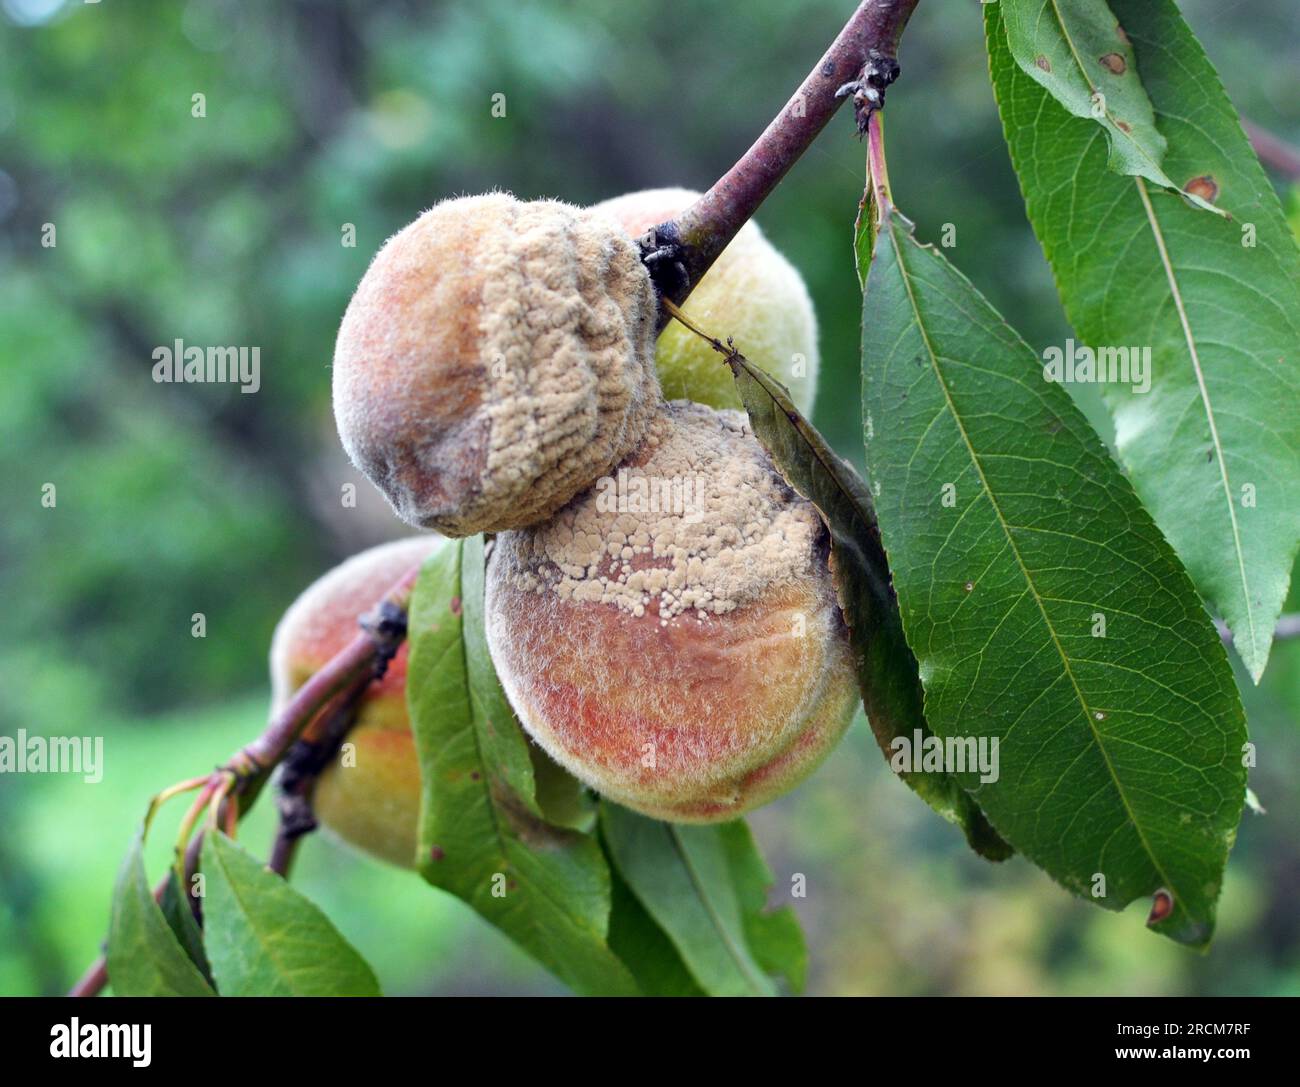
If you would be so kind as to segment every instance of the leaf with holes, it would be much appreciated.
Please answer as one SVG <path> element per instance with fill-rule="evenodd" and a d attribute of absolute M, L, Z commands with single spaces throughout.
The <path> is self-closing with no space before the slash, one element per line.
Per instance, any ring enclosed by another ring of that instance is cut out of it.
<path fill-rule="evenodd" d="M 1045 381 L 1034 353 L 940 253 L 917 243 L 897 213 L 886 208 L 864 298 L 863 409 L 876 423 L 867 444 L 868 475 L 880 487 L 874 501 L 908 640 L 920 664 L 928 725 L 969 768 L 958 776 L 1004 839 L 1070 889 L 1112 909 L 1164 889 L 1173 900 L 1152 927 L 1184 943 L 1203 944 L 1210 938 L 1222 872 L 1245 797 L 1244 717 L 1223 646 L 1186 572 L 1061 385 Z M 969 769 L 983 742 L 985 773 Z"/>
<path fill-rule="evenodd" d="M 484 550 L 482 536 L 443 545 L 425 564 L 413 595 L 409 628 L 408 702 L 420 759 L 423 791 L 420 837 L 420 872 L 429 882 L 460 897 L 580 993 L 612 995 L 636 993 L 636 982 L 607 944 L 611 894 L 610 873 L 596 836 L 573 828 L 591 822 L 571 785 L 553 782 L 548 768 L 541 797 L 554 817 L 569 825 L 552 825 L 543 814 L 529 743 L 510 709 L 489 657 L 483 628 Z"/>
<path fill-rule="evenodd" d="M 1265 667 L 1300 540 L 1300 259 L 1279 205 L 1208 59 L 1170 0 L 1117 0 L 1113 6 L 1125 29 L 1166 146 L 1164 169 L 1232 214 L 1232 221 L 1201 215 L 1178 199 L 1137 179 L 1108 172 L 1104 141 L 1096 124 L 1071 117 L 1016 61 L 997 7 L 986 7 L 986 31 L 995 93 L 1031 221 L 1046 254 L 1081 345 L 1058 348 L 1061 374 L 1104 374 L 1103 393 L 1115 420 L 1119 454 L 1143 500 L 1184 561 L 1196 585 L 1231 626 L 1237 650 L 1257 683 Z"/>

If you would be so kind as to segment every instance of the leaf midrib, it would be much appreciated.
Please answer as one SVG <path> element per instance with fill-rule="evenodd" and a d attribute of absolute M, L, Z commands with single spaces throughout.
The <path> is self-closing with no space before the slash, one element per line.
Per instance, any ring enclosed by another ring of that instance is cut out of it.
<path fill-rule="evenodd" d="M 1059 8 L 1058 0 L 1050 0 L 1051 5 L 1063 37 L 1079 71 L 1090 91 L 1094 94 L 1098 93 L 1098 86 L 1092 82 Z M 1152 170 L 1163 175 L 1161 164 L 1152 158 L 1145 148 L 1137 139 L 1120 127 L 1108 105 L 1105 108 L 1105 114 L 1111 125 L 1108 132 L 1113 128 L 1115 134 L 1129 143 L 1147 162 Z"/>
<path fill-rule="evenodd" d="M 214 842 L 213 858 L 220 866 L 224 875 L 226 886 L 235 905 L 244 919 L 249 930 L 254 936 L 258 945 L 276 968 L 278 975 L 292 994 L 298 995 L 296 986 L 288 979 L 297 975 L 286 964 L 282 955 L 276 953 L 274 944 L 263 933 L 261 927 L 254 922 L 254 914 L 249 904 L 242 895 L 218 844 Z"/>
<path fill-rule="evenodd" d="M 706 892 L 704 885 L 680 837 L 680 831 L 676 825 L 665 823 L 664 827 L 668 834 L 674 850 L 679 856 L 693 888 L 714 927 L 720 935 L 724 946 L 745 979 L 755 993 L 762 993 L 764 989 L 760 979 L 755 976 Z"/>
<path fill-rule="evenodd" d="M 1239 572 L 1252 652 L 1257 654 L 1259 650 L 1250 591 L 1244 561 L 1239 529 L 1226 462 L 1196 343 L 1183 300 L 1182 291 L 1170 259 L 1161 228 L 1143 180 L 1135 176 L 1134 180 L 1171 291 L 1210 430 L 1216 460 L 1219 467 L 1233 538 L 1234 552 Z"/>
<path fill-rule="evenodd" d="M 887 208 L 884 215 L 894 249 L 899 274 L 915 318 L 915 324 L 924 344 L 937 382 L 992 508 L 1034 600 L 1075 693 L 1086 723 L 1104 763 L 1129 822 L 1133 827 L 1150 861 L 1176 905 L 1181 905 L 1181 896 L 1171 882 L 1150 844 L 1134 812 L 1099 733 L 1096 729 L 1090 709 L 1031 575 L 1025 563 L 992 489 L 938 364 L 938 358 L 925 327 L 908 272 L 903 259 L 892 208 Z M 909 238 L 909 244 L 918 244 Z"/>

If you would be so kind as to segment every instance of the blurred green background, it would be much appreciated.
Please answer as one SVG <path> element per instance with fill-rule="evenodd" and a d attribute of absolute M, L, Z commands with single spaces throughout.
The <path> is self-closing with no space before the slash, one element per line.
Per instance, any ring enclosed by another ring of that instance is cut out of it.
<path fill-rule="evenodd" d="M 266 652 L 275 619 L 303 587 L 343 556 L 404 531 L 376 492 L 352 473 L 336 444 L 328 395 L 334 333 L 352 288 L 382 240 L 438 198 L 494 188 L 585 203 L 651 185 L 706 187 L 740 154 L 800 80 L 853 8 L 852 0 L 663 3 L 658 0 L 297 2 L 0 0 L 0 430 L 4 444 L 0 530 L 0 730 L 105 736 L 106 774 L 99 785 L 52 775 L 0 775 L 0 994 L 57 993 L 71 984 L 103 938 L 113 875 L 151 792 L 208 768 L 262 728 L 267 705 Z M 1269 814 L 1247 815 L 1228 872 L 1217 944 L 1202 957 L 1144 932 L 1144 905 L 1117 916 L 1073 899 L 1026 863 L 983 864 L 889 772 L 860 725 L 812 781 L 752 819 L 786 900 L 792 874 L 806 876 L 808 896 L 794 901 L 811 943 L 810 992 L 839 994 L 1300 993 L 1300 642 L 1281 643 L 1258 690 L 1240 676 L 1260 763 L 1251 780 Z M 1036 347 L 1068 335 L 1047 269 L 1026 222 L 988 86 L 978 2 L 924 0 L 904 38 L 902 80 L 889 96 L 890 165 L 895 195 L 928 240 L 955 223 L 958 247 L 947 252 Z M 373 962 L 388 993 L 548 993 L 561 987 L 458 902 L 317 835 L 305 845 L 296 879 Z M 763 208 L 758 221 L 805 274 L 822 320 L 823 377 L 817 422 L 845 455 L 860 460 L 856 347 L 861 303 L 851 261 L 851 225 L 862 186 L 863 148 L 841 115 Z M 1292 0 L 1188 0 L 1182 5 L 1243 114 L 1300 143 L 1300 11 Z M 151 350 L 179 337 L 190 343 L 259 345 L 262 389 L 153 383 Z M 243 833 L 255 849 L 269 844 L 270 808 L 264 802 Z M 165 814 L 153 845 L 156 872 L 173 824 Z M 340 487 L 358 481 L 356 508 L 343 508 Z M 191 637 L 191 615 L 207 616 L 207 637 Z M 53 482 L 58 506 L 42 508 L 41 486 Z M 192 117 L 192 95 L 206 95 L 206 117 Z M 55 224 L 57 246 L 41 247 L 45 223 Z M 355 224 L 356 247 L 341 245 L 344 224 Z M 506 117 L 491 115 L 496 93 L 506 95 Z"/>

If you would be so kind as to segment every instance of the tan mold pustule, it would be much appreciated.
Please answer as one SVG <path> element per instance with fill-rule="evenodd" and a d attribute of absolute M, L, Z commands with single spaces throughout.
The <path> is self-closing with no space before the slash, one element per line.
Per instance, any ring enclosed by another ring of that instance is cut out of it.
<path fill-rule="evenodd" d="M 742 414 L 679 401 L 666 405 L 636 455 L 541 527 L 499 535 L 491 555 L 487 583 L 487 638 L 504 687 L 526 730 L 550 755 L 593 788 L 639 811 L 666 820 L 702 822 L 731 818 L 788 790 L 816 766 L 842 734 L 858 702 L 851 652 L 829 573 L 827 534 L 815 509 L 786 486 Z"/>
<path fill-rule="evenodd" d="M 526 536 L 513 539 L 517 584 L 535 592 L 615 606 L 638 615 L 649 609 L 664 623 L 729 612 L 785 585 L 806 583 L 811 577 L 817 542 L 825 533 L 814 507 L 796 498 L 753 436 L 742 411 L 718 411 L 684 401 L 674 401 L 652 423 L 645 444 L 615 472 L 597 481 L 596 489 Z"/>
<path fill-rule="evenodd" d="M 548 517 L 639 445 L 660 401 L 654 366 L 656 298 L 635 244 L 601 217 L 556 201 L 522 202 L 502 193 L 441 202 L 388 241 L 372 262 L 344 316 L 336 347 L 333 380 L 335 413 L 342 443 L 355 464 L 385 493 L 402 520 L 456 536 L 528 526 Z"/>

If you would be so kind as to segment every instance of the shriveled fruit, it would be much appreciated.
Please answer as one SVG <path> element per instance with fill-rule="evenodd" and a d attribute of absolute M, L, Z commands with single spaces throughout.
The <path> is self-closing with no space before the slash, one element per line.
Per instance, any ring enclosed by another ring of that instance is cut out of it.
<path fill-rule="evenodd" d="M 336 421 L 344 447 L 353 461 L 388 498 L 402 520 L 456 537 L 525 526 L 544 520 L 638 446 L 657 407 L 660 394 L 653 366 L 657 299 L 636 245 L 605 217 L 555 201 L 523 202 L 499 193 L 442 201 L 390 239 L 371 263 L 344 315 L 335 350 L 333 384 Z"/>

